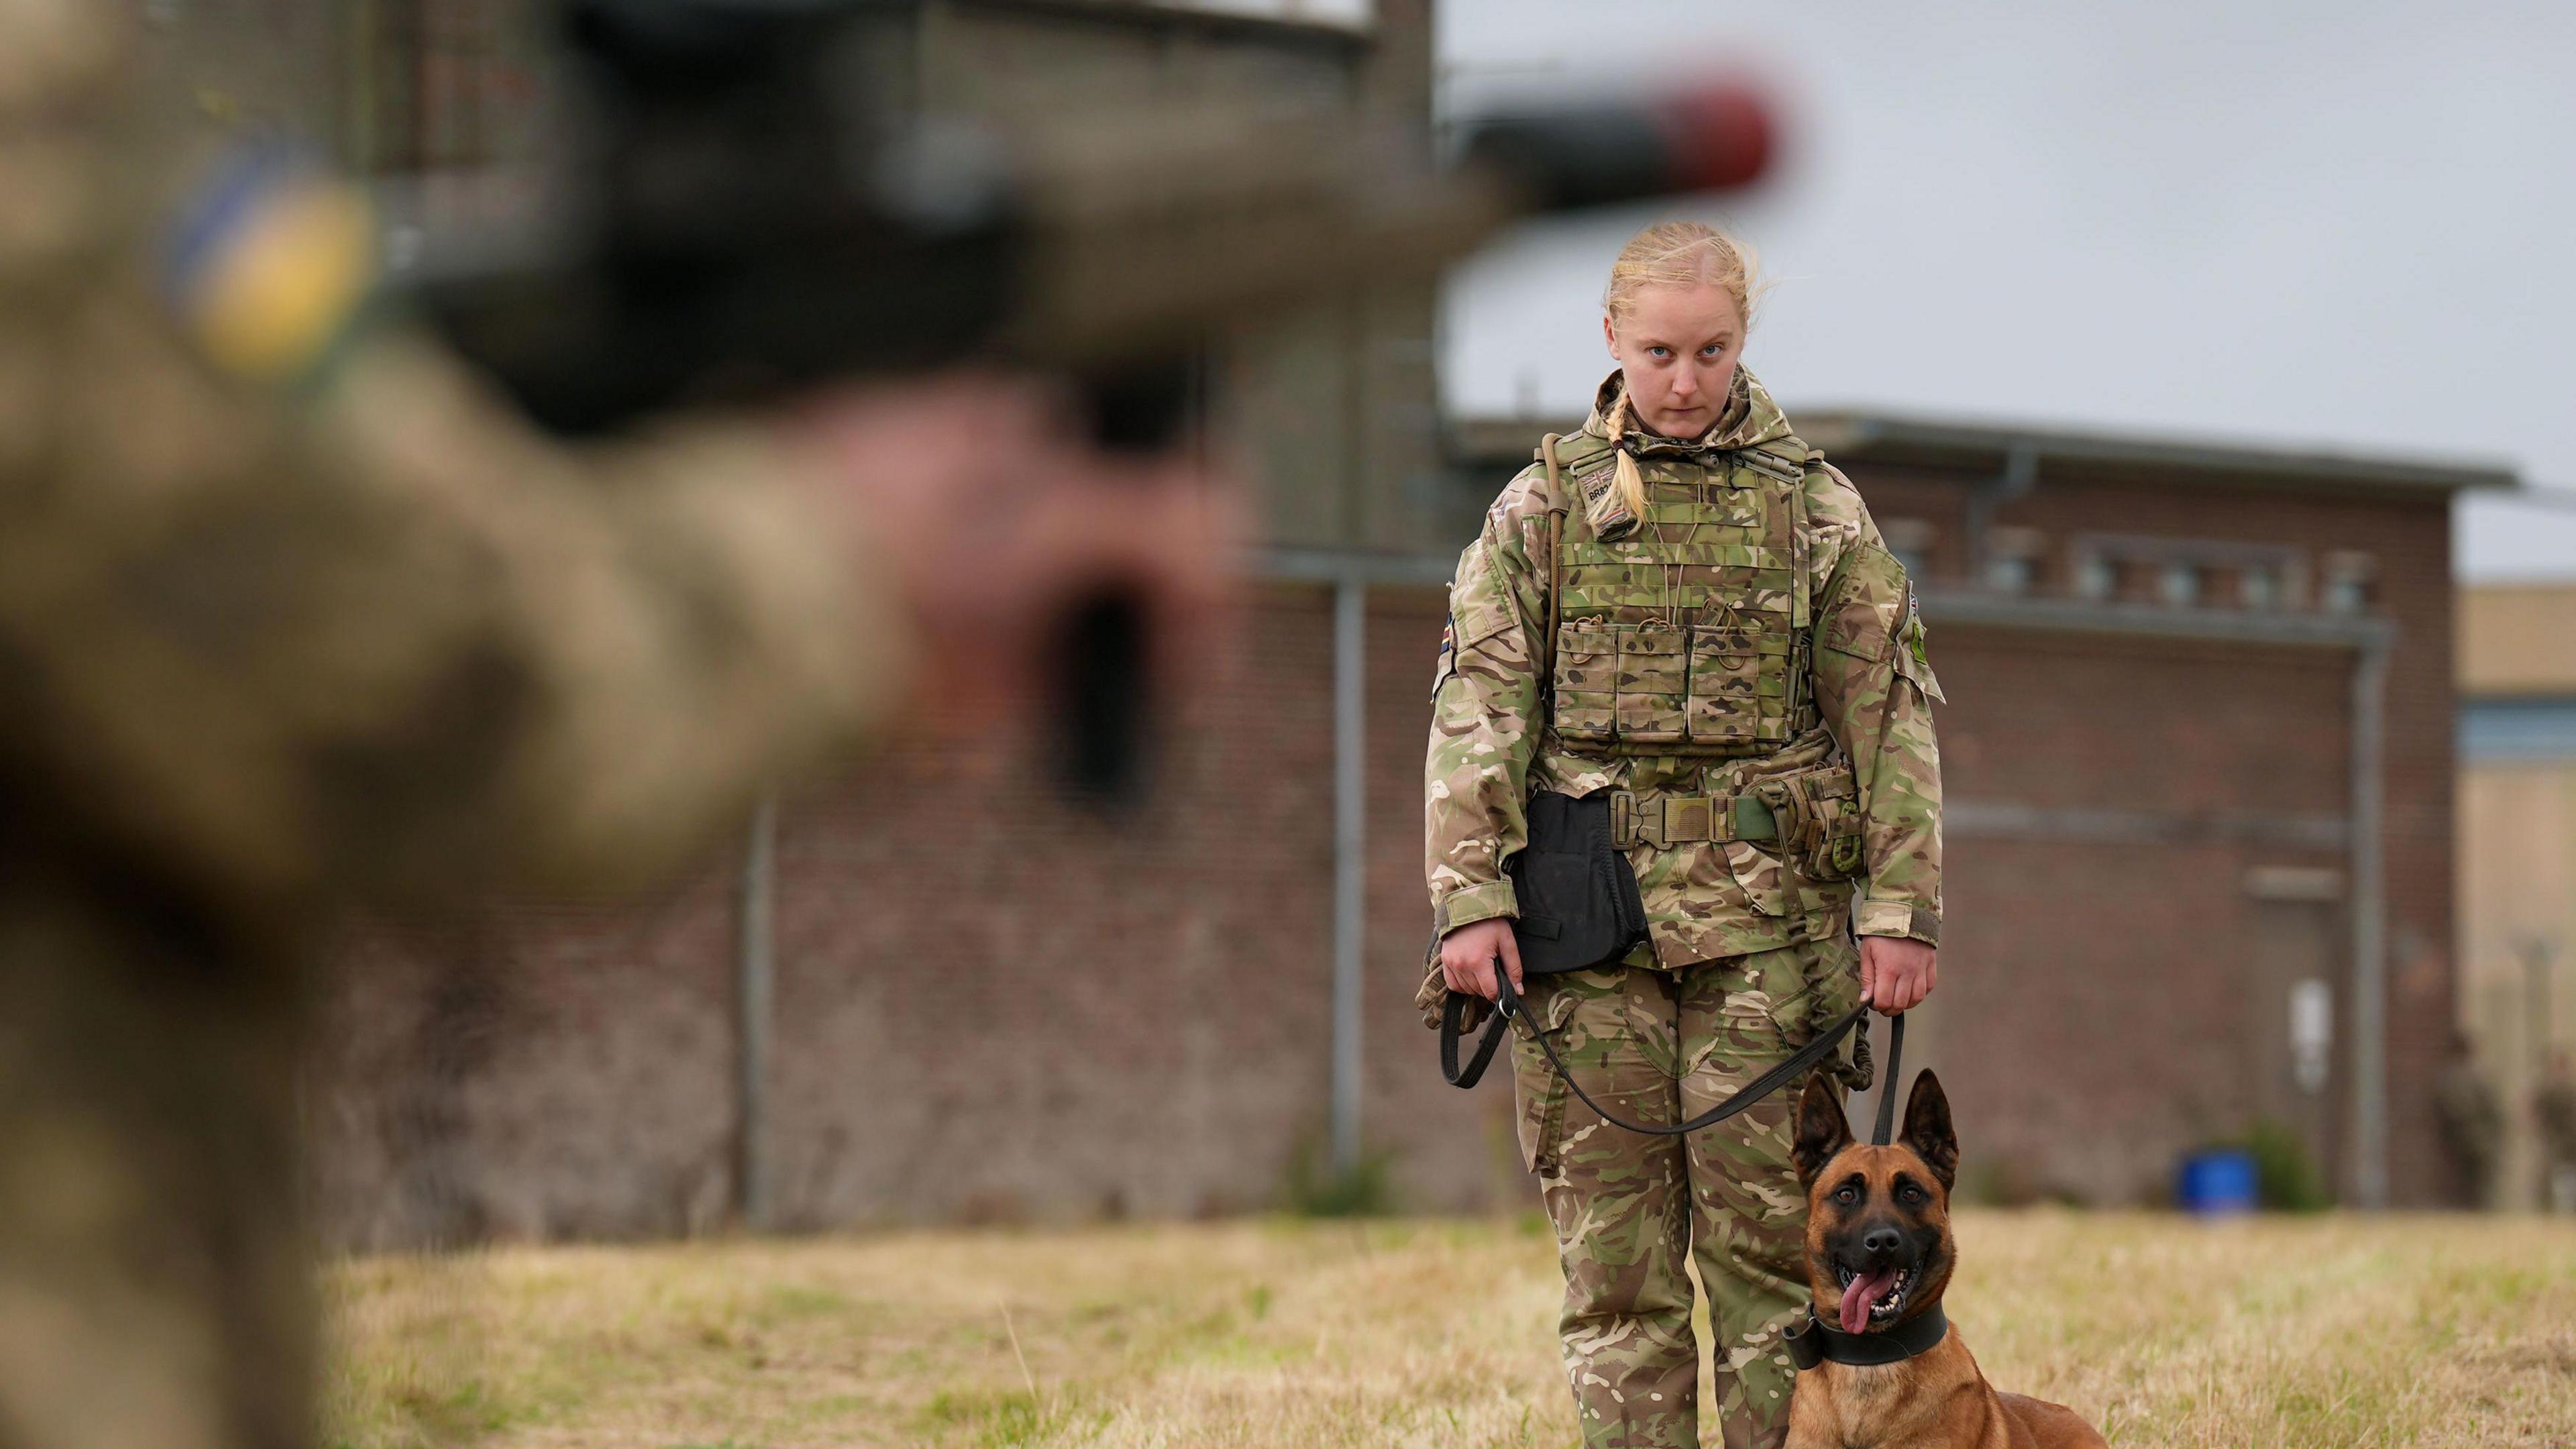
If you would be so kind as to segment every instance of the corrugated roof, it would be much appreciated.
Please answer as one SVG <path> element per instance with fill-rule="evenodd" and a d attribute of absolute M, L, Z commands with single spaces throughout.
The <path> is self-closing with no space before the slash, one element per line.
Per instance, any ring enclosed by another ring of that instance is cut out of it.
<path fill-rule="evenodd" d="M 2520 486 L 2520 471 L 2505 459 L 2330 451 L 2187 436 L 2081 430 L 1965 420 L 1940 420 L 1885 413 L 1803 408 L 1790 413 L 1801 436 L 1839 461 L 1872 462 L 2000 474 L 2018 455 L 2036 468 L 2035 480 L 2045 485 L 2051 476 L 2169 486 L 2250 487 L 2415 496 Z M 1464 421 L 1452 429 L 1452 445 L 1462 458 L 1479 463 L 1525 462 L 1541 434 L 1569 426 L 1566 420 L 1481 419 Z"/>

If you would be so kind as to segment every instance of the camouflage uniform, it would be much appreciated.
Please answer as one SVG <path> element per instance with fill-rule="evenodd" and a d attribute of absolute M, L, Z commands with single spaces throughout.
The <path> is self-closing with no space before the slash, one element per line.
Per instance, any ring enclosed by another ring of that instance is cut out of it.
<path fill-rule="evenodd" d="M 641 881 L 738 811 L 758 785 L 867 721 L 895 666 L 891 604 L 848 576 L 840 532 L 759 432 L 712 422 L 652 443 L 575 455 L 528 436 L 433 354 L 395 339 L 361 347 L 290 409 L 275 390 L 220 373 L 182 342 L 155 275 L 180 170 L 143 108 L 172 87 L 146 70 L 124 0 L 13 0 L 0 8 L 0 823 L 0 1438 L 13 1445 L 297 1445 L 311 1438 L 309 1267 L 299 1235 L 293 1152 L 304 942 L 342 906 L 444 899 L 489 885 L 602 888 Z"/>
<path fill-rule="evenodd" d="M 2534 1099 L 2533 1108 L 2537 1126 L 2541 1165 L 2537 1200 L 2543 1212 L 2576 1212 L 2576 1074 L 2571 1074 L 2565 1060 L 2554 1061 Z"/>
<path fill-rule="evenodd" d="M 1699 440 L 1663 440 L 1634 427 L 1614 373 L 1583 432 L 1556 442 L 1556 478 L 1541 461 L 1504 489 L 1456 572 L 1427 760 L 1427 870 L 1439 931 L 1517 912 L 1502 862 L 1524 844 L 1528 793 L 1614 791 L 1614 820 L 1640 880 L 1651 933 L 1623 967 L 1530 980 L 1530 1004 L 1587 1090 L 1620 1113 L 1667 1124 L 1702 1110 L 1801 1045 L 1859 998 L 1852 932 L 1937 940 L 1939 909 L 1938 765 L 1928 700 L 1939 698 L 1908 584 L 1849 482 L 1797 438 L 1760 384 L 1740 368 L 1721 422 Z M 1586 1443 L 1623 1446 L 1695 1444 L 1696 1359 L 1685 1257 L 1696 1256 L 1718 1333 L 1717 1392 L 1727 1445 L 1780 1443 L 1794 1374 L 1774 1335 L 1803 1301 L 1803 1205 L 1789 1160 L 1790 1092 L 1684 1142 L 1620 1132 L 1574 1099 L 1526 1035 L 1514 1043 L 1521 1146 L 1555 1222 L 1568 1289 L 1560 1326 Z M 1624 451 L 1648 489 L 1648 517 L 1631 519 L 1612 484 Z M 1867 1084 L 1867 1053 L 1854 1051 L 1834 1068 L 1853 1087 Z M 1434 1013 L 1444 994 L 1435 962 L 1419 1002 Z"/>
<path fill-rule="evenodd" d="M 2436 1081 L 2435 1106 L 2445 1148 L 2459 1174 L 2468 1207 L 2483 1209 L 2491 1206 L 2496 1164 L 2500 1153 L 2504 1131 L 2503 1110 L 2492 1085 L 2470 1051 L 2463 1046 L 2445 1067 Z"/>

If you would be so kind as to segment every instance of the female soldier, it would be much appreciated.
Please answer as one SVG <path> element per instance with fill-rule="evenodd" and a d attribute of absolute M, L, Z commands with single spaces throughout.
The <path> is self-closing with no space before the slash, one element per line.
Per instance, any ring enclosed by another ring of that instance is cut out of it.
<path fill-rule="evenodd" d="M 1428 878 L 1442 943 L 1421 1000 L 1435 1015 L 1445 989 L 1491 999 L 1497 968 L 1522 982 L 1505 860 L 1524 845 L 1530 794 L 1612 792 L 1614 837 L 1640 878 L 1650 938 L 1611 968 L 1528 979 L 1527 1002 L 1584 1088 L 1615 1113 L 1665 1125 L 1704 1110 L 1797 1048 L 1863 997 L 1890 1014 L 1915 1005 L 1933 986 L 1939 909 L 1938 765 L 1928 699 L 1939 699 L 1907 581 L 1849 482 L 1796 436 L 1763 387 L 1738 362 L 1750 315 L 1751 267 L 1743 248 L 1706 225 L 1666 222 L 1636 235 L 1616 259 L 1604 303 L 1604 333 L 1616 362 L 1581 433 L 1543 441 L 1537 461 L 1506 487 L 1456 571 L 1427 764 Z M 1794 1371 L 1775 1338 L 1804 1300 L 1804 1204 L 1790 1162 L 1791 1091 L 1686 1140 L 1621 1132 L 1581 1105 L 1525 1034 L 1513 1043 L 1521 1147 L 1554 1220 L 1567 1287 L 1559 1328 L 1587 1445 L 1696 1446 L 1696 1364 L 1685 1256 L 1695 1255 L 1711 1299 L 1724 1444 L 1781 1443 Z M 1848 1086 L 1866 1086 L 1866 1054 L 1829 1061 Z"/>

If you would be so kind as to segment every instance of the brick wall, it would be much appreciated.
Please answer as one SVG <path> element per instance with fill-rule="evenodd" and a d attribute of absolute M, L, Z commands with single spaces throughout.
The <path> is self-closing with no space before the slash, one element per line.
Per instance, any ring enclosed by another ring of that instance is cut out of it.
<path fill-rule="evenodd" d="M 1322 589 L 1276 586 L 1253 601 L 1233 663 L 1180 700 L 1158 790 L 1118 818 L 1055 799 L 1028 740 L 901 746 L 853 780 L 791 803 L 780 827 L 772 1141 L 775 1212 L 784 1225 L 1223 1213 L 1274 1204 L 1297 1156 L 1321 1149 L 1330 1051 L 1331 603 Z M 2240 1128 L 2257 1107 L 2259 903 L 2247 891 L 2255 867 L 2341 867 L 2329 830 L 2347 811 L 2349 654 L 2336 651 L 1935 626 L 1952 829 L 1943 985 L 1915 1052 L 1950 1079 L 1974 1170 L 2100 1201 L 2157 1197 L 2180 1147 Z M 618 1235 L 694 1231 L 722 1221 L 731 1189 L 733 860 L 719 849 L 698 876 L 656 901 L 616 908 L 504 907 L 476 925 L 377 927 L 353 939 L 314 1094 L 321 1217 L 336 1241 L 385 1244 L 461 1235 Z M 2388 694 L 2389 1089 L 2393 1191 L 2402 1204 L 2448 1200 L 2428 1099 L 2451 1014 L 2448 535 L 2440 505 L 2066 485 L 2010 505 L 2000 521 L 2061 533 L 2104 528 L 2366 550 L 2381 560 L 2382 606 L 2400 628 Z M 1443 1210 L 1526 1205 L 1498 1080 L 1471 1096 L 1444 1087 L 1410 1005 L 1427 924 L 1419 873 L 1419 767 L 1442 603 L 1436 589 L 1374 591 L 1369 636 L 1365 1132 L 1408 1207 Z M 1945 518 L 1959 495 L 1948 479 L 1859 471 L 1879 511 Z M 2180 824 L 2154 839 L 2038 835 L 2013 809 Z M 2345 1012 L 2341 905 L 2312 913 Z M 2328 1166 L 2345 1129 L 2341 1068 L 2325 1094 Z"/>
<path fill-rule="evenodd" d="M 1323 590 L 1280 587 L 1255 601 L 1230 670 L 1184 705 L 1156 792 L 1125 817 L 1105 817 L 1056 799 L 1027 740 L 899 749 L 860 777 L 794 802 L 783 814 L 778 850 L 771 1182 L 778 1221 L 794 1228 L 913 1219 L 995 1220 L 1224 1213 L 1274 1205 L 1297 1155 L 1321 1151 L 1330 1053 L 1331 609 Z M 583 909 L 505 905 L 470 925 L 375 924 L 347 944 L 314 1091 L 319 1215 L 332 1241 L 376 1246 L 468 1236 L 613 1236 L 694 1231 L 723 1220 L 733 1147 L 732 862 L 719 850 L 697 877 L 654 902 Z M 1410 1007 L 1429 918 L 1420 887 L 1418 782 L 1440 596 L 1422 589 L 1378 593 L 1370 620 L 1368 920 L 1364 1124 L 1405 1205 L 1455 1211 L 1517 1200 L 1501 1091 L 1452 1092 Z"/>
<path fill-rule="evenodd" d="M 1958 1075 L 1961 1122 L 2046 1185 L 2108 1199 L 2154 1194 L 2179 1144 L 2240 1129 L 2254 1109 L 2247 1037 L 2282 1025 L 2250 1020 L 2246 984 L 2261 948 L 2247 873 L 2260 866 L 2342 867 L 2343 851 L 2246 838 L 2122 843 L 1952 829 L 1940 1060 Z M 1934 658 L 1952 702 L 1938 714 L 1952 802 L 2099 809 L 2184 819 L 2236 812 L 2291 821 L 2341 820 L 2349 806 L 2351 653 L 1935 626 Z M 2453 1017 L 2451 584 L 2448 503 L 2246 488 L 2149 486 L 2058 476 L 1996 510 L 1995 525 L 2034 529 L 2054 544 L 2093 532 L 2290 547 L 2311 563 L 2337 551 L 2376 561 L 2373 610 L 2397 628 L 2386 690 L 2384 852 L 2388 956 L 2387 1053 L 2391 1197 L 2410 1206 L 2463 1200 L 2437 1145 L 2430 1097 Z M 1966 477 L 1859 464 L 1851 470 L 1880 517 L 1913 516 L 1934 525 L 1925 568 L 1932 585 L 1963 586 Z M 2327 1165 L 2341 1167 L 2350 1019 L 2341 905 L 2317 920 L 2330 932 L 2338 1022 Z"/>
<path fill-rule="evenodd" d="M 1948 830 L 1944 945 L 1937 1045 L 1923 1060 L 1941 1069 L 1970 1148 L 1970 1166 L 2090 1200 L 2125 1201 L 2159 1195 L 2178 1151 L 2245 1126 L 2257 1100 L 2246 1039 L 2251 867 L 2341 865 L 2341 851 L 2240 835 L 2273 814 L 2287 821 L 2343 816 L 2347 662 L 2341 655 L 1957 629 L 1938 634 L 1935 659 L 1953 704 L 1940 714 L 1946 788 L 1961 819 Z M 2119 831 L 1975 824 L 1977 814 L 2008 805 L 2060 812 L 2117 812 L 2125 822 L 2202 822 L 2172 838 L 2122 839 Z M 2339 911 L 2321 921 L 2341 941 Z"/>

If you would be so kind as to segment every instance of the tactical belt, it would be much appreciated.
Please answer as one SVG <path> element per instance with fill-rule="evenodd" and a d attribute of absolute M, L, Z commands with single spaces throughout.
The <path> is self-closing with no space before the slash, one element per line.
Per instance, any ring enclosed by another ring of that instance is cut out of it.
<path fill-rule="evenodd" d="M 1625 850 L 1641 843 L 1663 848 L 1683 843 L 1776 840 L 1781 833 L 1770 805 L 1751 793 L 1731 795 L 1661 795 L 1641 800 L 1633 792 L 1622 790 L 1611 792 L 1611 827 L 1613 844 Z"/>

